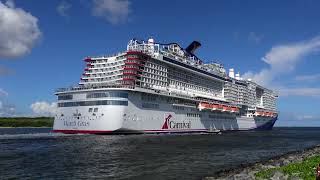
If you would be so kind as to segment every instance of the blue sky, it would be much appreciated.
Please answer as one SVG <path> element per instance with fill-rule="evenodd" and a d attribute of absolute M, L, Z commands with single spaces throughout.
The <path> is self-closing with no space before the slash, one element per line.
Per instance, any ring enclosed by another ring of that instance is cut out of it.
<path fill-rule="evenodd" d="M 0 1 L 0 115 L 40 115 L 49 111 L 56 99 L 53 93 L 56 88 L 63 87 L 78 83 L 84 67 L 83 57 L 90 55 L 100 55 L 113 53 L 124 50 L 128 41 L 133 38 L 145 39 L 152 37 L 158 42 L 168 43 L 177 42 L 185 47 L 193 40 L 201 41 L 202 47 L 196 52 L 199 57 L 208 62 L 213 60 L 221 62 L 227 68 L 234 68 L 246 77 L 251 77 L 265 85 L 279 92 L 278 104 L 280 116 L 277 126 L 320 126 L 320 113 L 318 109 L 320 105 L 320 26 L 318 22 L 320 18 L 320 2 L 311 0 L 299 1 L 290 0 L 286 1 L 256 1 L 252 0 L 238 1 L 234 0 L 208 1 L 186 1 L 100 0 L 87 1 L 83 0 L 76 1 L 66 0 L 38 1 L 25 1 L 21 0 L 9 1 Z"/>

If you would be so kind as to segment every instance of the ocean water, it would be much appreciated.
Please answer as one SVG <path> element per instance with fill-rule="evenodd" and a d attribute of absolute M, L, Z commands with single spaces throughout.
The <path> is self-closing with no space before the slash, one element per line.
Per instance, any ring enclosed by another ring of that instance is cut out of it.
<path fill-rule="evenodd" d="M 320 144 L 320 128 L 275 128 L 271 131 L 253 131 L 224 133 L 220 135 L 210 134 L 194 134 L 172 135 L 168 134 L 158 135 L 67 135 L 50 133 L 51 129 L 41 128 L 19 128 L 15 129 L 7 128 L 0 128 L 0 179 L 116 179 L 199 179 L 203 177 L 212 175 L 220 170 L 236 167 L 242 164 L 247 164 L 263 160 L 292 151 L 299 150 L 315 145 Z"/>

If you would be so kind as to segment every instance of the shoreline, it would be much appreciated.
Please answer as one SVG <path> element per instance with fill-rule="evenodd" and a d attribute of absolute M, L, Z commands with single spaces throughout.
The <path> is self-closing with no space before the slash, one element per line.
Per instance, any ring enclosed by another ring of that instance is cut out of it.
<path fill-rule="evenodd" d="M 294 151 L 286 153 L 286 154 L 273 157 L 267 160 L 263 160 L 259 162 L 248 164 L 246 165 L 242 164 L 235 168 L 233 168 L 222 170 L 217 172 L 213 175 L 202 178 L 203 180 L 224 179 L 248 179 L 246 180 L 262 179 L 256 177 L 255 174 L 261 171 L 269 169 L 282 167 L 293 163 L 300 163 L 306 158 L 318 155 L 320 155 L 320 144 L 307 148 L 303 150 Z M 288 175 L 286 175 L 278 171 L 275 172 L 271 178 L 272 179 L 289 179 Z M 296 179 L 301 179 L 297 177 Z"/>

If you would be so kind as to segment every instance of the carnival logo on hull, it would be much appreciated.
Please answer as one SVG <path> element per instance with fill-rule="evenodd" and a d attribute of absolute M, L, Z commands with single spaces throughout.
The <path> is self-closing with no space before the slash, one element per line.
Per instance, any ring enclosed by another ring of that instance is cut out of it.
<path fill-rule="evenodd" d="M 180 122 L 176 122 L 173 120 L 171 120 L 172 116 L 170 113 L 169 115 L 165 116 L 165 121 L 161 129 L 190 129 L 191 127 L 191 121 L 187 122 L 184 121 Z"/>

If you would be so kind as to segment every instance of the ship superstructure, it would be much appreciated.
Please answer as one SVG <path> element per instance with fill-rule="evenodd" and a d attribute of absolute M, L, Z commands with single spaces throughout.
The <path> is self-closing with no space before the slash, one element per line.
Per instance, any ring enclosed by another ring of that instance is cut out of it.
<path fill-rule="evenodd" d="M 152 38 L 145 42 L 134 39 L 129 41 L 126 51 L 111 56 L 85 57 L 86 66 L 78 85 L 68 88 L 63 88 L 56 91 L 58 98 L 58 109 L 54 123 L 54 131 L 68 133 L 127 133 L 172 132 L 204 132 L 222 130 L 271 129 L 277 119 L 276 99 L 277 95 L 272 91 L 250 80 L 241 79 L 239 72 L 235 74 L 234 69 L 229 69 L 228 75 L 222 64 L 216 63 L 205 63 L 194 54 L 195 50 L 202 45 L 195 40 L 185 49 L 174 43 L 165 44 L 155 43 Z"/>

